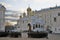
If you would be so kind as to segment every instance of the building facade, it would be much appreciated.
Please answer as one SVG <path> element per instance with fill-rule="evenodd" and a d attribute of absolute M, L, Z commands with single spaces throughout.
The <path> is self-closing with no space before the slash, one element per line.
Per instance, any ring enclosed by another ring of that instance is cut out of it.
<path fill-rule="evenodd" d="M 19 27 L 23 30 L 29 29 L 28 28 L 27 24 L 38 19 L 42 19 L 42 20 L 41 24 L 44 20 L 44 25 L 46 29 L 48 29 L 52 30 L 53 33 L 60 33 L 60 6 L 55 6 L 57 7 L 53 7 L 44 9 L 37 11 L 32 11 L 32 10 L 29 6 L 27 9 L 27 17 L 24 13 L 23 18 L 21 15 L 19 21 L 17 22 Z"/>
<path fill-rule="evenodd" d="M 51 30 L 52 30 L 53 33 L 60 33 L 60 15 L 59 17 L 60 11 L 60 6 L 55 6 L 57 7 L 46 8 L 48 9 L 43 9 L 39 11 L 36 12 L 38 16 L 40 14 L 43 20 L 45 20 L 45 27 Z"/>
<path fill-rule="evenodd" d="M 23 16 L 20 16 L 20 18 L 17 22 L 18 27 L 20 27 L 21 31 L 24 31 L 29 30 L 28 24 L 32 24 L 31 25 L 32 27 L 35 21 L 36 22 L 39 21 L 42 26 L 44 23 L 44 22 L 41 17 L 38 17 L 38 14 L 37 16 L 33 10 L 32 12 L 32 10 L 29 6 L 27 9 L 27 16 L 26 13 L 23 13 Z M 31 30 L 33 30 L 33 27 L 32 28 L 31 26 Z M 38 24 L 38 23 L 37 22 L 37 24 Z"/>
<path fill-rule="evenodd" d="M 5 31 L 5 12 L 6 8 L 2 5 L 0 3 L 0 31 Z"/>

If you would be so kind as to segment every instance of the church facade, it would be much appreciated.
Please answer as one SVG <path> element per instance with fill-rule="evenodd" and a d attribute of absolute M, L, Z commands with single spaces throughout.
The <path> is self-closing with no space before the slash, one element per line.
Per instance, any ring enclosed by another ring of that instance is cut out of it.
<path fill-rule="evenodd" d="M 20 30 L 28 30 L 28 23 L 35 22 L 35 21 L 40 19 L 42 25 L 43 24 L 44 25 L 46 29 L 48 29 L 52 30 L 53 33 L 60 33 L 60 6 L 55 6 L 57 7 L 54 7 L 43 9 L 39 11 L 32 11 L 32 10 L 29 6 L 27 9 L 27 16 L 24 12 L 23 14 L 23 18 L 21 15 L 20 18 L 17 22 L 18 25 L 16 25 L 22 29 Z M 33 28 L 32 27 L 32 29 L 33 29 Z"/>

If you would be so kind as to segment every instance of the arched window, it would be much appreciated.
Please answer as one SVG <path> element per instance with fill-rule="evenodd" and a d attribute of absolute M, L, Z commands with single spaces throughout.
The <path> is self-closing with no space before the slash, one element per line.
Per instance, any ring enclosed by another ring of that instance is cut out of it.
<path fill-rule="evenodd" d="M 24 24 L 24 21 L 23 22 Z"/>
<path fill-rule="evenodd" d="M 28 23 L 28 26 L 31 27 L 31 25 L 32 24 Z"/>
<path fill-rule="evenodd" d="M 31 25 L 32 24 L 28 23 L 29 29 L 30 32 L 31 30 Z"/>
<path fill-rule="evenodd" d="M 39 27 L 40 29 L 40 25 L 39 23 Z"/>
<path fill-rule="evenodd" d="M 36 29 L 38 27 L 36 23 Z"/>
<path fill-rule="evenodd" d="M 34 30 L 36 26 L 34 25 L 36 24 L 33 24 L 33 28 Z"/>
<path fill-rule="evenodd" d="M 56 22 L 56 17 L 54 17 L 54 22 Z"/>

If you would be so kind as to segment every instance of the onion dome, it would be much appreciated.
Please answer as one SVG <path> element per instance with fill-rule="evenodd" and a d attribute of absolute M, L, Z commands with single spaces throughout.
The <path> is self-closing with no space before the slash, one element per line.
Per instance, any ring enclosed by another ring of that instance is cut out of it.
<path fill-rule="evenodd" d="M 31 8 L 29 7 L 28 6 L 27 11 L 31 11 Z"/>

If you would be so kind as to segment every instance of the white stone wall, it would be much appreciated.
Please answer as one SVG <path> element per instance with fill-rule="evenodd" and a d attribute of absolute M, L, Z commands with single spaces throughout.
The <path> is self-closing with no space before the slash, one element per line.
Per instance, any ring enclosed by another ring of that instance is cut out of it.
<path fill-rule="evenodd" d="M 5 31 L 5 9 L 1 4 L 0 7 L 0 31 Z"/>
<path fill-rule="evenodd" d="M 29 20 L 23 20 L 23 18 L 20 18 L 19 23 L 18 21 L 18 26 L 20 26 L 21 31 L 28 30 L 28 25 L 27 27 L 28 22 L 27 21 Z"/>
<path fill-rule="evenodd" d="M 60 16 L 58 16 L 58 13 L 60 13 L 60 8 L 55 8 L 57 9 L 51 9 L 43 11 L 40 11 L 40 15 L 41 14 L 44 16 L 42 17 L 45 21 L 45 25 L 48 26 L 48 25 L 51 26 L 51 30 L 55 33 L 60 33 L 59 29 L 60 31 Z M 54 22 L 54 16 L 56 18 L 56 22 Z"/>
<path fill-rule="evenodd" d="M 58 9 L 54 9 L 51 14 L 51 25 L 53 29 L 53 32 L 58 33 L 60 33 L 59 28 L 60 30 L 60 16 L 59 18 L 58 13 L 60 13 L 60 8 Z M 54 22 L 54 17 L 56 17 L 56 22 Z"/>

